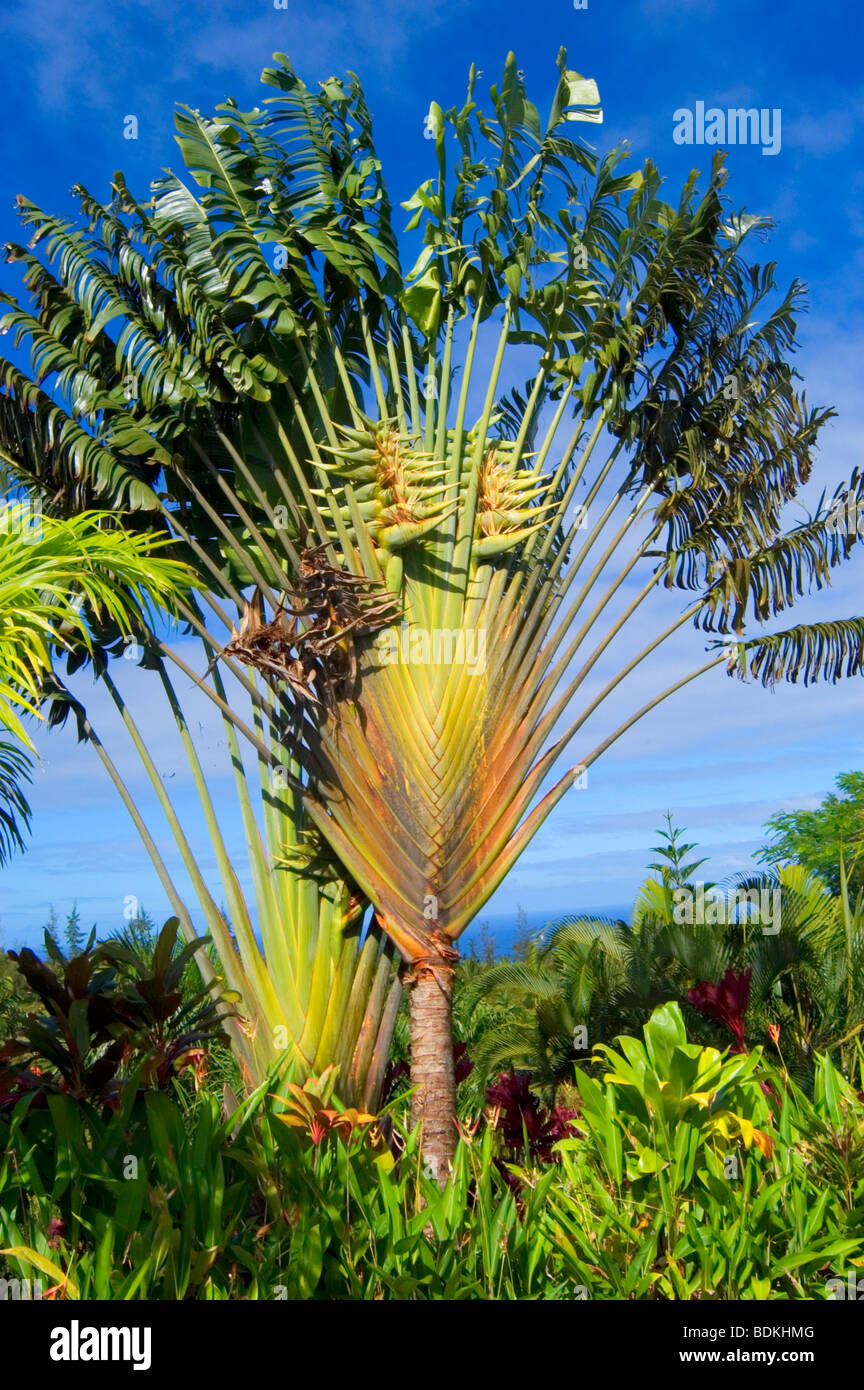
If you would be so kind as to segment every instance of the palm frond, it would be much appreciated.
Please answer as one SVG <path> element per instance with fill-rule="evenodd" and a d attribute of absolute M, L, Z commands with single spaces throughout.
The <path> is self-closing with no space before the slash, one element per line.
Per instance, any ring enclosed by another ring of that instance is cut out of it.
<path fill-rule="evenodd" d="M 26 845 L 26 836 L 30 831 L 31 811 L 22 787 L 31 781 L 32 761 L 24 750 L 16 744 L 7 740 L 0 740 L 0 866 L 6 863 L 15 850 L 23 850 Z"/>

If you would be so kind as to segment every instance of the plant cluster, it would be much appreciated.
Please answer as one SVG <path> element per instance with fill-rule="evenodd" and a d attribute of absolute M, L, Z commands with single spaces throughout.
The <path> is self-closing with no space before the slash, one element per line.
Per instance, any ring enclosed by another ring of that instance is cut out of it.
<path fill-rule="evenodd" d="M 463 1123 L 449 1183 L 443 1192 L 421 1154 L 419 1136 L 392 1113 L 388 1137 L 380 1118 L 341 1110 L 329 1097 L 333 1078 L 291 1086 L 288 1102 L 263 1086 L 229 1113 L 204 1089 L 186 1109 L 172 1090 L 142 1089 L 140 1074 L 129 1074 L 114 1109 L 56 1093 L 41 1110 L 25 1097 L 0 1114 L 0 1259 L 11 1274 L 51 1281 L 43 1296 L 67 1299 L 628 1299 L 829 1298 L 831 1282 L 860 1262 L 864 1245 L 864 1105 L 826 1057 L 820 1058 L 811 1099 L 756 1051 L 744 1055 L 688 1043 L 678 1007 L 656 1010 L 639 1039 L 623 1037 L 597 1053 L 597 1076 L 578 1075 L 578 1119 L 561 1138 L 521 1146 L 515 1128 Z M 510 1119 L 537 1104 L 507 1085 L 497 1099 Z"/>
<path fill-rule="evenodd" d="M 833 894 L 824 878 L 795 863 L 734 879 L 726 898 L 739 894 L 739 905 L 727 920 L 682 922 L 676 916 L 676 891 L 695 889 L 695 874 L 705 861 L 687 858 L 695 846 L 681 844 L 681 832 L 669 828 L 650 877 L 639 888 L 629 923 L 576 914 L 549 924 L 519 958 L 482 963 L 468 960 L 459 968 L 455 1007 L 456 1027 L 474 1062 L 473 1099 L 502 1067 L 526 1073 L 549 1104 L 572 1079 L 574 1066 L 588 1066 L 593 1046 L 619 1033 L 637 1034 L 655 1008 L 671 998 L 680 1004 L 692 1035 L 719 1048 L 732 1044 L 739 1050 L 765 1044 L 807 1091 L 812 1090 L 818 1052 L 834 1056 L 842 1073 L 863 1085 L 861 1035 L 864 1028 L 864 893 L 850 894 L 842 860 L 837 871 L 840 892 Z M 759 903 L 777 903 L 778 913 L 763 921 Z M 702 884 L 706 894 L 720 885 Z"/>
<path fill-rule="evenodd" d="M 117 939 L 96 945 L 93 933 L 82 951 L 67 958 L 49 932 L 45 934 L 47 960 L 40 960 L 30 949 L 8 954 L 43 1011 L 25 1015 L 18 1034 L 0 1043 L 0 1110 L 12 1108 L 25 1095 L 42 1107 L 58 1094 L 101 1108 L 117 1109 L 130 1069 L 144 1088 L 162 1089 L 187 1066 L 193 1068 L 197 1081 L 206 1059 L 205 1045 L 225 1037 L 224 1025 L 232 1010 L 225 994 L 217 998 L 209 987 L 184 995 L 183 978 L 192 959 L 207 943 L 198 939 L 177 950 L 178 919 L 169 919 L 156 940 L 150 960 Z"/>

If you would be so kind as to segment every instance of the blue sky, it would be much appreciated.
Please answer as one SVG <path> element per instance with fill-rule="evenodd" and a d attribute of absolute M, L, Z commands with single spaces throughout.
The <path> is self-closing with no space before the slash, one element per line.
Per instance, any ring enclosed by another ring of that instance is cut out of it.
<path fill-rule="evenodd" d="M 361 76 L 375 120 L 376 137 L 394 202 L 406 197 L 434 170 L 422 122 L 433 97 L 445 107 L 461 101 L 471 60 L 483 71 L 482 87 L 499 78 L 508 49 L 513 48 L 540 109 L 552 100 L 557 48 L 567 46 L 570 65 L 599 82 L 605 124 L 586 129 L 601 150 L 627 137 L 636 161 L 650 155 L 665 177 L 671 199 L 692 167 L 708 168 L 711 150 L 673 142 L 673 111 L 693 106 L 780 108 L 783 144 L 774 157 L 748 146 L 729 150 L 730 194 L 735 204 L 777 220 L 763 258 L 777 260 L 781 284 L 797 276 L 808 284 L 810 311 L 801 322 L 799 365 L 811 402 L 835 406 L 840 414 L 824 433 L 818 483 L 831 489 L 862 460 L 861 367 L 864 338 L 864 174 L 856 157 L 864 124 L 864 83 L 848 5 L 704 0 L 592 0 L 580 11 L 568 0 L 525 6 L 509 0 L 411 4 L 385 0 L 301 3 L 155 3 L 42 0 L 6 7 L 0 18 L 0 65 L 4 137 L 0 237 L 18 238 L 12 203 L 19 191 L 55 212 L 68 210 L 67 191 L 78 180 L 100 197 L 117 167 L 141 193 L 159 169 L 180 162 L 172 138 L 172 107 L 177 100 L 206 111 L 229 94 L 247 108 L 259 101 L 258 71 L 281 48 L 308 83 L 351 68 Z M 628 902 L 639 882 L 667 807 L 710 857 L 712 879 L 749 867 L 765 819 L 777 809 L 816 804 L 841 770 L 864 765 L 861 680 L 829 688 L 782 688 L 770 693 L 714 673 L 679 694 L 632 730 L 591 770 L 587 788 L 569 794 L 482 916 L 512 914 L 521 902 L 536 921 L 559 910 Z M 0 873 L 0 924 L 6 944 L 36 939 L 51 902 L 62 914 L 77 900 L 85 924 L 116 927 L 131 896 L 160 918 L 168 908 L 135 831 L 89 749 L 77 747 L 71 730 L 37 738 L 44 762 L 33 787 L 34 833 L 30 850 Z M 117 676 L 157 749 L 164 777 L 190 816 L 191 837 L 210 864 L 170 727 L 146 674 L 122 662 Z M 688 626 L 587 731 L 586 748 L 701 655 L 705 640 Z M 860 612 L 864 562 L 856 556 L 824 594 L 795 608 L 802 619 Z M 97 727 L 116 737 L 105 694 L 80 685 Z M 143 810 L 152 807 L 132 753 L 117 755 Z M 193 702 L 215 760 L 222 734 Z M 137 117 L 138 140 L 123 139 L 124 120 Z"/>

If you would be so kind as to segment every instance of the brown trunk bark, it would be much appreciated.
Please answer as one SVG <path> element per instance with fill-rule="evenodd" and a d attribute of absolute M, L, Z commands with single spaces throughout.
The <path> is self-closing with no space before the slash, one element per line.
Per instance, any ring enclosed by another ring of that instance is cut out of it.
<path fill-rule="evenodd" d="M 429 968 L 417 968 L 409 987 L 411 1054 L 411 1085 L 416 1088 L 412 1100 L 411 1124 L 422 1123 L 422 1151 L 425 1164 L 442 1186 L 447 1182 L 457 1139 L 452 1031 L 452 1000 L 453 970 L 447 967 L 434 970 Z"/>

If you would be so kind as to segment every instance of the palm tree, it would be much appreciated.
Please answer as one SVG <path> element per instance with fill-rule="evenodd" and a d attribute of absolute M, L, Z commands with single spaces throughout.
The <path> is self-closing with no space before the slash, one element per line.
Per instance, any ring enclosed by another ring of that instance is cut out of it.
<path fill-rule="evenodd" d="M 0 503 L 0 726 L 10 737 L 0 740 L 0 865 L 14 848 L 22 848 L 31 817 L 22 785 L 31 779 L 33 743 L 21 719 L 26 714 L 42 719 L 41 707 L 52 678 L 52 648 L 71 650 L 72 644 L 92 648 L 94 638 L 86 617 L 100 624 L 110 620 L 122 635 L 132 633 L 157 608 L 176 612 L 177 599 L 191 584 L 192 574 L 181 562 L 164 554 L 170 540 L 126 532 L 113 513 L 84 512 L 67 520 L 32 512 L 28 500 Z"/>
<path fill-rule="evenodd" d="M 410 993 L 412 1077 L 428 1162 L 444 1177 L 455 1140 L 450 1001 L 457 940 L 560 800 L 613 741 L 691 681 L 719 666 L 766 683 L 861 672 L 864 622 L 860 617 L 759 632 L 848 556 L 857 536 L 839 532 L 830 500 L 793 524 L 782 513 L 812 472 L 817 434 L 832 412 L 808 409 L 790 365 L 801 286 L 778 294 L 772 266 L 750 265 L 746 248 L 769 224 L 727 208 L 719 156 L 700 195 L 694 174 L 675 205 L 662 201 L 656 167 L 621 173 L 622 149 L 598 159 L 571 124 L 601 120 L 596 84 L 569 70 L 562 50 L 553 107 L 543 123 L 512 55 L 484 113 L 472 68 L 466 102 L 445 112 L 433 101 L 426 123 L 436 167 L 405 206 L 424 243 L 412 270 L 404 273 L 367 105 L 356 77 L 307 90 L 282 54 L 262 78 L 277 94 L 249 113 L 226 101 L 211 118 L 183 109 L 176 118 L 186 177 L 164 176 L 145 207 L 118 176 L 107 205 L 77 189 L 86 225 L 81 229 L 18 199 L 35 251 L 13 246 L 37 302 L 33 313 L 16 305 L 6 319 L 33 353 L 39 384 L 10 363 L 1 364 L 0 438 L 11 466 L 34 481 L 57 508 L 75 508 L 93 493 L 121 498 L 187 546 L 215 625 L 188 611 L 217 665 L 199 683 L 267 765 L 282 765 L 306 816 L 399 951 Z M 560 762 L 603 701 L 688 621 L 709 635 L 709 651 L 561 771 Z M 285 733 L 276 746 L 250 729 L 215 686 L 220 666 L 245 679 L 250 700 Z M 639 651 L 621 665 L 611 660 L 597 696 L 578 694 L 628 623 L 640 633 Z M 687 595 L 655 632 L 646 631 L 646 602 L 660 589 Z M 864 480 L 857 472 L 837 497 L 860 501 Z M 524 387 L 510 384 L 531 363 Z"/>

